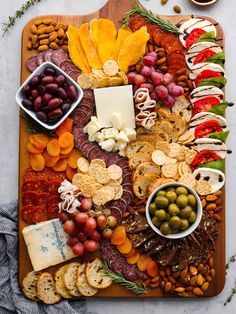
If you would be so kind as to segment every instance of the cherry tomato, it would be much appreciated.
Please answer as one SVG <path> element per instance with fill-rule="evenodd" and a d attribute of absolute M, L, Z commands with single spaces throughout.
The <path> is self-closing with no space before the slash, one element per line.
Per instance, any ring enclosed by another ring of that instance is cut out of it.
<path fill-rule="evenodd" d="M 201 35 L 207 32 L 199 28 L 194 28 L 196 29 L 193 29 L 187 37 L 186 40 L 186 48 L 189 49 L 192 45 L 196 43 Z"/>
<path fill-rule="evenodd" d="M 84 247 L 86 251 L 90 252 L 94 252 L 98 250 L 100 246 L 98 242 L 96 242 L 93 240 L 86 240 L 84 243 Z"/>
<path fill-rule="evenodd" d="M 67 241 L 67 246 L 68 244 L 71 248 L 72 247 L 77 243 L 80 241 L 76 238 L 78 237 L 70 236 L 72 237 L 69 237 Z"/>
<path fill-rule="evenodd" d="M 100 229 L 104 229 L 107 223 L 107 218 L 103 215 L 99 215 L 97 218 L 97 222 L 98 226 Z"/>
<path fill-rule="evenodd" d="M 195 168 L 208 162 L 222 158 L 219 155 L 213 151 L 206 149 L 199 152 L 198 153 L 195 157 L 191 164 L 192 167 Z"/>
<path fill-rule="evenodd" d="M 107 225 L 112 228 L 116 226 L 117 224 L 117 219 L 113 216 L 108 216 L 107 221 Z"/>
<path fill-rule="evenodd" d="M 103 230 L 102 234 L 103 238 L 110 239 L 112 235 L 113 232 L 111 231 L 113 230 L 107 227 Z"/>
<path fill-rule="evenodd" d="M 219 77 L 223 76 L 219 73 L 211 70 L 206 70 L 202 71 L 196 78 L 195 81 L 195 85 L 198 86 L 201 81 L 211 78 L 215 77 Z"/>
<path fill-rule="evenodd" d="M 201 124 L 195 128 L 195 138 L 201 138 L 206 137 L 211 134 L 217 132 L 222 132 L 223 130 L 218 121 L 214 120 L 210 120 Z"/>
<path fill-rule="evenodd" d="M 97 224 L 96 220 L 92 217 L 89 217 L 86 222 L 86 227 L 91 230 L 95 230 L 97 225 Z"/>
<path fill-rule="evenodd" d="M 197 113 L 204 112 L 213 107 L 219 104 L 220 104 L 220 100 L 216 97 L 212 96 L 208 96 L 198 100 L 199 101 L 194 102 L 193 115 L 196 115 Z"/>
<path fill-rule="evenodd" d="M 65 212 L 61 212 L 58 214 L 58 218 L 59 218 L 61 222 L 66 222 L 68 220 L 68 216 Z"/>
<path fill-rule="evenodd" d="M 75 219 L 76 223 L 78 223 L 80 225 L 85 224 L 88 219 L 88 215 L 85 213 L 81 213 L 81 212 L 77 214 L 76 213 Z"/>
<path fill-rule="evenodd" d="M 68 234 L 72 234 L 74 233 L 76 228 L 75 223 L 75 222 L 71 220 L 68 220 L 64 223 L 63 228 L 64 232 Z"/>
<path fill-rule="evenodd" d="M 97 242 L 100 241 L 101 237 L 101 234 L 96 230 L 94 230 L 90 236 L 91 239 Z"/>
<path fill-rule="evenodd" d="M 194 65 L 199 63 L 203 63 L 207 61 L 207 59 L 211 57 L 212 55 L 216 54 L 215 52 L 210 49 L 205 49 L 201 51 L 195 59 L 194 61 Z"/>
<path fill-rule="evenodd" d="M 84 247 L 82 243 L 79 242 L 75 244 L 72 249 L 74 254 L 78 256 L 79 256 L 83 255 L 84 251 Z"/>

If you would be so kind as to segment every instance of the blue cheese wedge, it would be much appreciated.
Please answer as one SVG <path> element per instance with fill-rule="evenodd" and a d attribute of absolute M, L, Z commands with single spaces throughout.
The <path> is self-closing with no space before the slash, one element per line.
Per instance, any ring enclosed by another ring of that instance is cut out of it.
<path fill-rule="evenodd" d="M 31 261 L 34 271 L 39 271 L 48 267 L 67 261 L 75 256 L 71 248 L 67 245 L 67 241 L 69 236 L 63 231 L 63 227 L 59 219 L 54 219 L 26 227 L 22 231 L 22 232 L 27 248 Z"/>

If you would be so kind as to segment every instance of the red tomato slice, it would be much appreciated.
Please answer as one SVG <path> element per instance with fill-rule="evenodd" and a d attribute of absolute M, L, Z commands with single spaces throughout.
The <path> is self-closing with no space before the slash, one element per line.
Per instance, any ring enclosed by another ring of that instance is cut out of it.
<path fill-rule="evenodd" d="M 28 191 L 23 194 L 23 199 L 22 197 L 23 204 L 24 206 L 29 205 L 38 205 L 38 198 L 39 194 L 38 192 Z"/>
<path fill-rule="evenodd" d="M 48 218 L 49 219 L 53 219 L 58 218 L 59 210 L 58 205 L 54 204 L 52 204 L 48 209 L 48 214 L 47 212 Z"/>
<path fill-rule="evenodd" d="M 206 137 L 211 134 L 217 132 L 222 132 L 223 130 L 218 121 L 214 120 L 210 120 L 201 124 L 195 128 L 195 133 L 194 131 L 195 138 L 202 138 Z"/>
<path fill-rule="evenodd" d="M 202 34 L 206 33 L 207 32 L 199 28 L 195 28 L 195 29 L 191 31 L 191 33 L 187 36 L 186 41 L 186 48 L 189 49 L 192 45 L 196 43 L 199 38 Z"/>
<path fill-rule="evenodd" d="M 21 213 L 21 218 L 26 224 L 30 224 L 34 223 L 32 221 L 32 216 L 34 207 L 31 205 L 27 205 L 23 207 L 22 206 Z"/>
<path fill-rule="evenodd" d="M 212 96 L 208 96 L 208 97 L 203 98 L 195 102 L 194 101 L 193 115 L 196 115 L 197 113 L 204 112 L 213 107 L 219 104 L 220 104 L 220 100 L 216 97 Z"/>
<path fill-rule="evenodd" d="M 215 52 L 210 49 L 203 49 L 205 50 L 201 51 L 195 59 L 194 61 L 194 65 L 200 63 L 204 63 L 207 59 L 213 55 L 214 55 L 217 53 Z"/>
<path fill-rule="evenodd" d="M 198 153 L 194 159 L 191 164 L 192 167 L 195 168 L 208 162 L 213 161 L 217 159 L 220 159 L 221 157 L 213 151 L 206 149 L 199 152 Z"/>
<path fill-rule="evenodd" d="M 195 85 L 198 86 L 201 81 L 207 79 L 215 77 L 219 77 L 223 76 L 219 73 L 211 70 L 206 70 L 202 71 L 196 78 L 195 81 Z"/>
<path fill-rule="evenodd" d="M 37 223 L 45 221 L 48 219 L 47 212 L 47 207 L 44 205 L 38 205 L 40 206 L 35 206 L 33 210 L 32 218 L 32 222 L 34 223 Z"/>

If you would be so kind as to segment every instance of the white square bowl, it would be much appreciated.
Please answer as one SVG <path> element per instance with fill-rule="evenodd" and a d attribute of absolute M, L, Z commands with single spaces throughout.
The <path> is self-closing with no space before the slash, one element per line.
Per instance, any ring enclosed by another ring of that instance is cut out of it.
<path fill-rule="evenodd" d="M 44 62 L 32 73 L 20 87 L 18 91 L 17 92 L 15 97 L 18 104 L 25 112 L 46 129 L 51 130 L 56 129 L 71 113 L 77 106 L 80 102 L 83 96 L 83 91 L 79 85 L 67 74 L 54 64 L 50 62 Z M 78 97 L 76 101 L 72 103 L 70 110 L 64 114 L 58 122 L 52 125 L 49 125 L 43 122 L 38 119 L 35 112 L 27 109 L 22 105 L 22 100 L 24 99 L 22 91 L 23 87 L 29 83 L 32 78 L 36 75 L 39 75 L 44 72 L 44 69 L 48 67 L 50 67 L 56 70 L 57 74 L 63 74 L 66 78 L 67 83 L 69 83 L 69 85 L 73 85 L 76 89 L 77 91 Z"/>

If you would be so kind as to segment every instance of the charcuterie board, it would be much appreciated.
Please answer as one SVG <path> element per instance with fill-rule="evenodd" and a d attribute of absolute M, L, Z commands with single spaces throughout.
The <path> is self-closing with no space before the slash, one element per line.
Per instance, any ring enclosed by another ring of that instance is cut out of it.
<path fill-rule="evenodd" d="M 36 17 L 29 21 L 25 26 L 22 33 L 22 45 L 21 68 L 21 84 L 26 80 L 30 73 L 27 69 L 27 59 L 32 55 L 32 51 L 26 49 L 30 32 L 30 26 L 35 20 L 52 19 L 56 22 L 65 24 L 78 26 L 95 18 L 106 18 L 112 20 L 116 27 L 121 27 L 120 21 L 124 15 L 131 7 L 133 1 L 130 0 L 126 1 L 125 0 L 121 1 L 109 0 L 105 6 L 98 11 L 85 16 L 75 16 L 49 15 Z M 220 213 L 221 218 L 221 222 L 216 224 L 219 235 L 216 242 L 216 249 L 213 256 L 214 260 L 214 267 L 216 274 L 215 278 L 210 284 L 209 289 L 204 293 L 204 297 L 214 296 L 221 292 L 224 286 L 225 278 L 225 193 L 223 188 L 222 204 L 223 208 Z M 20 149 L 19 158 L 19 213 L 23 206 L 22 202 L 23 192 L 22 194 L 23 177 L 25 170 L 30 166 L 29 155 L 26 149 L 30 134 L 27 131 L 27 126 L 25 121 L 22 117 L 23 112 L 21 109 L 20 126 L 20 141 L 19 145 Z M 33 269 L 30 260 L 25 242 L 22 233 L 22 229 L 28 225 L 19 218 L 19 282 L 21 283 L 26 274 Z M 133 297 L 134 295 L 119 285 L 113 284 L 107 289 L 100 289 L 98 293 L 94 296 L 100 298 Z M 142 298 L 155 297 L 172 296 L 176 297 L 176 295 L 165 294 L 161 289 L 157 288 L 155 289 L 149 289 L 147 294 L 141 295 Z M 217 33 L 217 44 L 223 47 L 224 45 L 224 38 L 223 31 L 220 25 L 211 18 L 207 17 L 206 19 L 216 25 Z M 191 18 L 191 16 L 164 16 L 162 17 L 174 24 Z M 46 271 L 53 273 L 58 269 L 58 265 L 48 268 Z M 73 261 L 78 259 L 76 257 Z"/>

